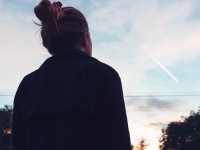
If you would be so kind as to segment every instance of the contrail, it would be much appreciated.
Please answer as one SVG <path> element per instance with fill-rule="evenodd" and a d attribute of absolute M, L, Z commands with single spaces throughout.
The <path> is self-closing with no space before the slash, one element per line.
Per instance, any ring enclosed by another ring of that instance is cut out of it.
<path fill-rule="evenodd" d="M 175 82 L 179 83 L 179 80 L 171 73 L 170 72 L 167 68 L 160 63 L 156 58 L 147 51 L 146 52 L 158 65 L 171 77 Z"/>

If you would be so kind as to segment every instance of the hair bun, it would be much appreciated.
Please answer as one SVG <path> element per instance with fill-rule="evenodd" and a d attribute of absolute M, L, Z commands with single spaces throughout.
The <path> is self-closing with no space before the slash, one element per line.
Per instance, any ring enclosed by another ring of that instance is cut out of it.
<path fill-rule="evenodd" d="M 49 20 L 49 16 L 53 15 L 52 14 L 52 5 L 50 1 L 48 0 L 43 0 L 34 8 L 34 12 L 37 18 L 43 23 L 48 22 Z"/>

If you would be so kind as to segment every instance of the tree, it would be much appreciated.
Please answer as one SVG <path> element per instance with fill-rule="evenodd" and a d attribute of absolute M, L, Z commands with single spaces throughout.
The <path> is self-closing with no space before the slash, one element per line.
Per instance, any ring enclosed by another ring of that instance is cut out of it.
<path fill-rule="evenodd" d="M 142 138 L 137 146 L 136 145 L 136 150 L 146 150 L 146 149 L 148 146 L 148 144 L 147 144 L 145 139 L 143 138 Z"/>
<path fill-rule="evenodd" d="M 5 105 L 4 108 L 0 108 L 0 150 L 7 150 L 11 149 L 11 125 L 12 111 L 12 107 L 10 106 Z"/>
<path fill-rule="evenodd" d="M 162 136 L 160 140 L 160 149 L 163 150 L 199 150 L 200 148 L 200 108 L 199 111 L 195 113 L 196 112 L 192 111 L 191 112 L 189 116 L 190 117 L 186 117 L 182 118 L 182 120 L 175 122 L 171 122 L 168 126 L 167 128 L 162 130 Z"/>

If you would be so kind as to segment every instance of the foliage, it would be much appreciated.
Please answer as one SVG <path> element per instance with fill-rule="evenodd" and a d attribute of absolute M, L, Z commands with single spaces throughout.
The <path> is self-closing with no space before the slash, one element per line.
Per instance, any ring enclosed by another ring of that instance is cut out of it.
<path fill-rule="evenodd" d="M 12 111 L 12 107 L 10 106 L 5 105 L 4 108 L 0 108 L 0 150 L 7 150 L 11 149 L 11 125 Z"/>
<path fill-rule="evenodd" d="M 147 144 L 145 139 L 143 138 L 141 138 L 141 139 L 137 146 L 136 145 L 136 150 L 146 150 L 148 146 L 148 144 Z"/>
<path fill-rule="evenodd" d="M 167 128 L 162 130 L 162 136 L 160 140 L 160 149 L 163 150 L 199 150 L 200 148 L 200 108 L 199 111 L 195 113 L 196 112 L 192 111 L 191 112 L 189 117 L 183 117 L 181 121 L 173 122 L 169 123 Z"/>

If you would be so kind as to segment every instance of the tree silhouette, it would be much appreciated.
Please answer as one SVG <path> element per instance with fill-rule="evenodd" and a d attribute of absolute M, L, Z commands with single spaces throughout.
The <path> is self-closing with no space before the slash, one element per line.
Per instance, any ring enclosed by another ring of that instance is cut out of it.
<path fill-rule="evenodd" d="M 147 144 L 145 139 L 143 138 L 142 137 L 139 143 L 136 147 L 136 150 L 146 150 L 146 149 L 148 146 L 148 144 Z"/>
<path fill-rule="evenodd" d="M 160 140 L 160 149 L 163 150 L 199 150 L 200 148 L 200 108 L 199 111 L 195 113 L 194 111 L 191 111 L 189 117 L 181 117 L 183 118 L 179 121 L 170 123 L 167 128 L 162 130 L 162 136 Z"/>
<path fill-rule="evenodd" d="M 7 150 L 11 149 L 11 125 L 12 111 L 12 107 L 10 106 L 5 105 L 4 108 L 0 108 L 0 150 Z"/>

